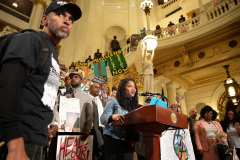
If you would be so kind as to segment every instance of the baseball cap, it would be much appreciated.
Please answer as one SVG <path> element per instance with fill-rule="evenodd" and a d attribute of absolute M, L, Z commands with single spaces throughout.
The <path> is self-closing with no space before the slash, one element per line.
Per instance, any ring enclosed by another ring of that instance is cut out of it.
<path fill-rule="evenodd" d="M 51 12 L 53 12 L 58 9 L 63 8 L 68 8 L 72 13 L 72 15 L 74 19 L 74 21 L 78 20 L 81 16 L 82 14 L 81 10 L 77 5 L 73 3 L 69 3 L 62 1 L 52 1 L 47 7 L 44 12 L 44 15 L 48 15 Z"/>
<path fill-rule="evenodd" d="M 83 79 L 83 75 L 81 73 L 77 72 L 73 72 L 69 74 L 69 76 L 71 79 L 73 75 L 77 75 L 82 79 Z"/>

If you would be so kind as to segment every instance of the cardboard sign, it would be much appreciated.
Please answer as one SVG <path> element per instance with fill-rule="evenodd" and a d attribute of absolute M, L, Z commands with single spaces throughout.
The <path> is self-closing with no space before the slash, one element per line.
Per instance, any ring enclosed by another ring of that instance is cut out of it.
<path fill-rule="evenodd" d="M 58 134 L 62 134 L 57 136 L 57 143 L 56 160 L 92 160 L 93 141 L 93 135 L 89 135 L 87 139 L 84 141 L 81 140 L 82 135 L 80 135 L 80 133 L 73 132 L 69 132 L 68 134 L 66 131 L 64 136 L 62 132 Z"/>

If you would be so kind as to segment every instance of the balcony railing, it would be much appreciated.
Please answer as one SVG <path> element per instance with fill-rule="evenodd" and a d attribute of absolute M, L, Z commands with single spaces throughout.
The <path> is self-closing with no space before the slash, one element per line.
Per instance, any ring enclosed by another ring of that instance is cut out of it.
<path fill-rule="evenodd" d="M 221 16 L 225 15 L 234 10 L 239 10 L 240 13 L 240 0 L 224 0 L 218 5 L 210 9 L 198 14 L 197 16 L 190 19 L 181 23 L 174 25 L 170 27 L 162 28 L 160 34 L 159 30 L 157 31 L 153 31 L 153 35 L 157 36 L 159 40 L 162 39 L 174 36 L 181 34 L 184 34 L 190 31 L 199 27 L 200 26 L 209 24 L 209 23 L 218 18 L 221 18 Z M 158 32 L 158 34 L 157 35 L 154 33 Z"/>

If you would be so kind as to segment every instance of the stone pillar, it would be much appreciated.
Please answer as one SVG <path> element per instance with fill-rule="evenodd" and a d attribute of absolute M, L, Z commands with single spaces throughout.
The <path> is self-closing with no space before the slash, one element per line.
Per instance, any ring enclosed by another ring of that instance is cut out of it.
<path fill-rule="evenodd" d="M 170 104 L 173 103 L 177 103 L 176 100 L 176 88 L 181 87 L 179 85 L 173 82 L 171 82 L 166 85 L 167 89 L 167 97 Z"/>
<path fill-rule="evenodd" d="M 147 31 L 150 31 L 150 15 L 146 15 L 147 25 Z"/>
<path fill-rule="evenodd" d="M 186 98 L 180 100 L 180 101 L 182 113 L 187 115 L 187 112 L 185 99 Z M 181 96 L 184 95 L 187 90 L 185 88 L 181 87 L 177 89 L 176 92 L 177 96 Z"/>
<path fill-rule="evenodd" d="M 200 13 L 204 11 L 204 8 L 202 0 L 198 0 L 199 5 Z"/>
<path fill-rule="evenodd" d="M 208 19 L 206 14 L 205 11 L 202 0 L 198 0 L 200 12 L 199 11 L 200 15 L 199 13 L 200 19 L 200 24 L 203 24 L 208 23 Z"/>
<path fill-rule="evenodd" d="M 128 34 L 131 35 L 139 32 L 139 31 L 137 27 L 137 19 L 138 21 L 137 14 L 137 10 L 139 10 L 139 6 L 137 6 L 136 0 L 129 0 L 129 3 L 128 8 L 129 6 L 128 15 L 129 19 L 128 20 Z"/>
<path fill-rule="evenodd" d="M 47 4 L 46 6 L 46 1 L 44 0 L 33 0 L 33 9 L 30 17 L 29 24 L 29 29 L 39 30 L 42 16 L 43 12 L 43 10 L 46 8 Z"/>

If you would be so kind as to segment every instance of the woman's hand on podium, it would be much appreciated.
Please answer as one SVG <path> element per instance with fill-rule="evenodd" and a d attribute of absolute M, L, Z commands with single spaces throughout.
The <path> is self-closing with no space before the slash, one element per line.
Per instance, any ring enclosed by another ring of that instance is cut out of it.
<path fill-rule="evenodd" d="M 112 118 L 116 125 L 117 124 L 122 125 L 124 122 L 125 116 L 121 114 L 114 114 L 113 113 Z"/>

